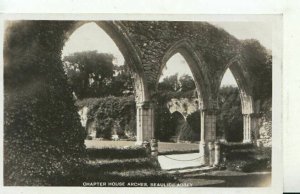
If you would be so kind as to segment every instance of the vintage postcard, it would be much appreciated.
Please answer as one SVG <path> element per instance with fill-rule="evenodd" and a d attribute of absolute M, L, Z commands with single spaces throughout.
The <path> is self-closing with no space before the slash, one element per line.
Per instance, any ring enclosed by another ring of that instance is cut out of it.
<path fill-rule="evenodd" d="M 157 189 L 162 187 L 175 192 L 183 189 L 190 192 L 213 191 L 208 189 L 249 191 L 272 193 L 282 187 L 281 160 L 281 133 L 281 89 L 281 85 L 282 15 L 168 15 L 104 15 L 99 14 L 77 15 L 66 14 L 54 15 L 41 14 L 37 15 L 12 15 L 3 15 L 3 79 L 4 83 L 3 166 L 3 188 L 13 188 L 17 186 L 31 186 L 66 189 L 74 187 L 86 190 L 96 187 L 100 189 L 131 189 Z"/>

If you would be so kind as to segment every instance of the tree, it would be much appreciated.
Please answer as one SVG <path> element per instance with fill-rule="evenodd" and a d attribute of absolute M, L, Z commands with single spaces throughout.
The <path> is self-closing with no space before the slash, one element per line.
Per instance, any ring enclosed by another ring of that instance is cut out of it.
<path fill-rule="evenodd" d="M 158 90 L 170 91 L 175 92 L 179 90 L 180 86 L 180 84 L 178 78 L 178 73 L 170 76 L 167 76 L 167 77 L 163 79 L 163 81 L 158 84 Z"/>
<path fill-rule="evenodd" d="M 186 74 L 181 76 L 178 79 L 178 72 L 177 74 L 171 75 L 163 79 L 163 81 L 158 84 L 158 90 L 164 91 L 175 92 L 182 92 L 191 91 L 195 89 L 195 83 L 192 77 L 191 76 Z"/>
<path fill-rule="evenodd" d="M 78 52 L 70 55 L 63 58 L 64 69 L 67 75 L 69 82 L 75 93 L 77 97 L 81 99 L 87 97 L 95 97 L 106 96 L 110 89 L 110 85 L 113 77 L 114 71 L 114 67 L 113 62 L 114 56 L 111 54 L 103 53 L 99 53 L 96 51 L 86 51 L 82 52 Z"/>
<path fill-rule="evenodd" d="M 115 74 L 112 79 L 112 81 L 110 87 L 110 95 L 119 96 L 128 96 L 133 94 L 134 92 L 133 84 L 133 80 L 127 64 L 126 62 L 123 66 L 114 66 L 114 70 Z"/>
<path fill-rule="evenodd" d="M 180 86 L 182 92 L 193 90 L 195 89 L 195 83 L 192 77 L 191 76 L 186 74 L 187 75 L 184 75 L 179 78 Z"/>

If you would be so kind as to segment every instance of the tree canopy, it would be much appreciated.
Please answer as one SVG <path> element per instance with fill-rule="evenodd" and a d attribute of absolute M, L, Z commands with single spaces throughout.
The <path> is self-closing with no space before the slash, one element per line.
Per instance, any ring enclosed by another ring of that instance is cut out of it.
<path fill-rule="evenodd" d="M 158 90 L 162 91 L 175 92 L 183 92 L 193 90 L 195 89 L 195 83 L 193 79 L 190 75 L 183 75 L 179 77 L 178 76 L 178 72 L 177 74 L 171 75 L 164 78 L 163 81 L 158 84 Z"/>
<path fill-rule="evenodd" d="M 133 92 L 132 81 L 130 73 L 126 64 L 126 62 L 124 66 L 117 66 L 113 64 L 114 57 L 112 54 L 104 53 L 99 53 L 96 51 L 86 51 L 82 52 L 77 52 L 63 58 L 64 69 L 68 78 L 68 81 L 76 95 L 79 99 L 88 98 L 110 96 L 108 95 L 120 96 L 125 93 L 128 94 L 132 94 Z"/>

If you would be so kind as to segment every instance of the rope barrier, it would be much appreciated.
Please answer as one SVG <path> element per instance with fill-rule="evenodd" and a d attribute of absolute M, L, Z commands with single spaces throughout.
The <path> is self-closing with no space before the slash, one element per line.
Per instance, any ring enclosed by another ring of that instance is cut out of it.
<path fill-rule="evenodd" d="M 161 155 L 169 159 L 177 161 L 193 161 L 204 157 L 205 156 L 201 156 L 193 159 L 185 160 L 176 159 L 169 157 L 165 155 Z"/>

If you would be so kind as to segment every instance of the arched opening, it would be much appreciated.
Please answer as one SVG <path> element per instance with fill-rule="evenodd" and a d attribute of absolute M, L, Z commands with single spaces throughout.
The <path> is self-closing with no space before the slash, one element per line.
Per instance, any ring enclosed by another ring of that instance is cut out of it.
<path fill-rule="evenodd" d="M 187 42 L 179 42 L 179 43 L 170 48 L 163 59 L 160 74 L 157 85 L 157 107 L 159 108 L 156 112 L 156 132 L 155 137 L 162 141 L 168 141 L 166 142 L 160 142 L 158 145 L 159 152 L 176 153 L 179 158 L 183 160 L 190 157 L 199 158 L 200 125 L 200 108 L 204 108 L 206 100 L 204 96 L 205 94 L 203 86 L 204 82 L 199 82 L 202 78 L 197 65 L 199 64 L 195 55 L 193 56 L 189 49 Z M 179 161 L 173 163 L 184 168 L 191 164 L 183 164 Z M 162 156 L 159 156 L 159 161 L 163 160 Z M 199 164 L 204 162 L 198 160 Z M 168 138 L 162 139 L 163 136 Z M 163 163 L 160 164 L 164 167 Z"/>
<path fill-rule="evenodd" d="M 206 163 L 207 151 L 207 144 L 210 140 L 214 141 L 215 127 L 213 126 L 213 122 L 215 118 L 212 114 L 211 108 L 215 104 L 210 102 L 211 98 L 209 97 L 211 93 L 210 83 L 206 73 L 205 72 L 205 67 L 206 63 L 202 59 L 201 55 L 197 52 L 193 45 L 189 40 L 184 39 L 177 42 L 169 48 L 162 59 L 161 64 L 161 68 L 158 75 L 161 75 L 167 63 L 172 57 L 176 55 L 181 57 L 181 61 L 185 63 L 185 70 L 189 70 L 192 72 L 189 74 L 193 80 L 195 85 L 195 89 L 192 98 L 196 98 L 194 100 L 190 100 L 188 104 L 192 104 L 194 105 L 187 106 L 189 111 L 191 107 L 195 107 L 195 111 L 190 112 L 189 115 L 186 115 L 186 119 L 188 123 L 191 128 L 190 133 L 186 134 L 193 134 L 187 139 L 194 139 L 190 137 L 193 137 L 196 142 L 200 140 L 200 144 L 196 143 L 187 143 L 185 140 L 185 145 L 180 144 L 180 149 L 189 146 L 189 148 L 200 153 L 201 159 L 200 159 L 202 164 Z M 157 138 L 158 131 L 164 131 L 164 128 L 160 128 L 156 125 L 156 137 Z M 162 111 L 163 114 L 170 114 L 169 110 L 167 111 Z M 157 89 L 158 87 L 160 78 L 159 76 L 157 79 Z M 179 147 L 174 145 L 172 147 L 177 149 Z M 159 91 L 157 91 L 158 95 L 163 93 Z M 170 69 L 176 69 L 173 65 Z M 159 120 L 159 117 L 156 121 L 156 124 Z M 164 150 L 164 148 L 160 148 L 160 150 Z M 193 94 L 190 91 L 189 94 Z M 156 118 L 158 114 L 156 113 Z M 160 145 L 163 147 L 163 144 Z"/>
<path fill-rule="evenodd" d="M 240 64 L 235 61 L 229 64 L 222 78 L 222 83 L 221 81 L 218 97 L 218 102 L 220 109 L 220 114 L 218 114 L 217 132 L 220 139 L 230 142 L 236 142 L 251 143 L 253 134 L 252 135 L 253 121 L 252 117 L 253 111 L 253 104 L 250 85 L 247 79 L 245 71 Z"/>
<path fill-rule="evenodd" d="M 200 109 L 204 109 L 208 108 L 209 104 L 209 99 L 208 95 L 210 94 L 210 84 L 209 84 L 206 76 L 201 67 L 205 62 L 201 60 L 198 53 L 194 52 L 194 48 L 191 42 L 187 40 L 180 40 L 170 47 L 165 54 L 161 62 L 160 71 L 158 72 L 157 81 L 157 87 L 160 80 L 161 82 L 164 77 L 163 71 L 165 70 L 167 66 L 171 66 L 170 67 L 168 71 L 173 72 L 177 72 L 181 74 L 185 74 L 189 76 L 193 79 L 195 86 L 196 96 L 198 99 L 198 104 Z M 168 65 L 167 63 L 171 64 L 174 63 L 176 64 L 176 61 L 181 61 L 180 65 L 176 67 L 176 65 Z"/>
<path fill-rule="evenodd" d="M 120 33 L 113 27 L 117 24 L 106 22 L 77 22 L 67 35 L 65 45 L 62 50 L 62 59 L 69 83 L 72 88 L 77 107 L 78 107 L 82 125 L 86 128 L 87 136 L 89 140 L 95 139 L 114 140 L 124 139 L 135 140 L 137 132 L 136 129 L 136 107 L 135 103 L 146 99 L 145 90 L 143 82 L 143 73 L 140 69 L 140 63 L 136 59 L 137 52 L 131 47 L 130 42 L 125 36 L 125 33 Z"/>
<path fill-rule="evenodd" d="M 180 147 L 192 146 L 194 150 L 199 150 L 199 145 L 193 142 L 200 142 L 200 132 L 199 95 L 200 95 L 197 89 L 197 85 L 194 79 L 194 75 L 190 68 L 192 60 L 187 51 L 182 48 L 179 53 L 175 51 L 170 55 L 165 55 L 169 57 L 164 59 L 160 78 L 158 79 L 156 100 L 157 104 L 156 109 L 156 126 L 155 137 L 159 140 L 165 142 L 171 142 L 182 143 Z M 159 150 L 164 150 L 162 142 L 159 146 Z M 179 146 L 174 145 L 173 149 Z M 189 61 L 186 59 L 189 58 Z"/>
<path fill-rule="evenodd" d="M 228 68 L 225 73 L 223 77 L 219 91 L 218 99 L 219 109 L 219 113 L 217 117 L 217 135 L 221 140 L 229 142 L 243 142 L 243 118 L 241 106 L 241 102 L 239 94 L 239 90 L 238 85 L 234 77 L 229 68 Z"/>

